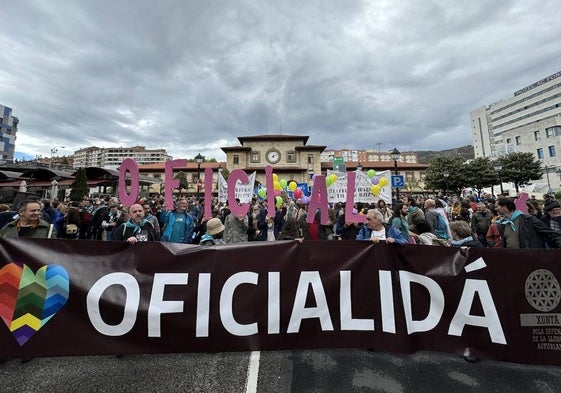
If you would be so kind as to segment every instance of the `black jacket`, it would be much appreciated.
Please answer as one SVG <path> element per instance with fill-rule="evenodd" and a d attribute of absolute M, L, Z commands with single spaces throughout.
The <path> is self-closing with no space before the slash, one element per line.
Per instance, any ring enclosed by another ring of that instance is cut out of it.
<path fill-rule="evenodd" d="M 134 227 L 128 226 L 124 223 L 119 226 L 113 231 L 112 241 L 126 241 L 130 237 L 137 237 L 141 241 L 157 241 L 157 236 L 155 230 L 153 226 L 150 222 L 146 221 L 141 227 L 140 233 L 136 232 Z"/>
<path fill-rule="evenodd" d="M 544 214 L 543 216 L 542 214 L 541 220 L 545 223 L 547 227 L 550 227 L 550 222 L 552 219 L 557 222 L 561 229 L 561 216 L 553 218 L 548 214 Z"/>
<path fill-rule="evenodd" d="M 519 215 L 518 225 L 516 232 L 519 234 L 520 248 L 557 248 L 561 248 L 561 233 L 553 231 L 551 228 L 538 218 L 534 216 L 526 214 Z M 504 236 L 505 226 L 511 224 L 496 224 L 503 240 L 503 247 L 507 247 L 506 240 Z"/>

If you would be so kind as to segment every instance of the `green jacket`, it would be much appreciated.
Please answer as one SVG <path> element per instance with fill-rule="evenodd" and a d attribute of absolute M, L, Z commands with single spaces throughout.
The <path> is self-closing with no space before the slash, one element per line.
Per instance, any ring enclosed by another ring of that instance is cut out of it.
<path fill-rule="evenodd" d="M 28 232 L 25 237 L 34 238 L 54 238 L 56 235 L 52 224 L 50 224 L 39 217 L 39 222 L 38 226 Z M 16 238 L 20 236 L 18 236 L 17 225 L 18 220 L 15 220 L 5 225 L 0 231 L 0 238 L 7 237 Z"/>

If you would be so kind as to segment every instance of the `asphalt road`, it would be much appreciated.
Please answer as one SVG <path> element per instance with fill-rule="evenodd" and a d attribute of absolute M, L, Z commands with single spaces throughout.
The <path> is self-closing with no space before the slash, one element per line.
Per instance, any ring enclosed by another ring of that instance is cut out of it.
<path fill-rule="evenodd" d="M 386 392 L 390 393 L 413 392 L 561 392 L 561 367 L 527 365 L 483 360 L 476 363 L 468 363 L 460 356 L 436 353 L 422 352 L 411 355 L 402 355 L 364 350 L 300 350 L 296 351 L 245 352 L 194 354 L 132 355 L 119 358 L 112 356 L 38 358 L 22 363 L 19 359 L 0 362 L 0 392 L 173 392 L 240 392 L 244 393 L 265 392 L 269 393 L 298 392 Z"/>

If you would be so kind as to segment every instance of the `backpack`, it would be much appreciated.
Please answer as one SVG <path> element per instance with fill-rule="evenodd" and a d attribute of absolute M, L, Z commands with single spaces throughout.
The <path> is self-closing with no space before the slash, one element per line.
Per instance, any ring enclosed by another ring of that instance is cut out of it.
<path fill-rule="evenodd" d="M 445 219 L 443 218 L 441 214 L 437 213 L 436 212 L 437 220 L 437 224 L 435 230 L 438 237 L 438 238 L 443 239 L 449 239 L 450 237 L 447 230 L 448 226 Z"/>

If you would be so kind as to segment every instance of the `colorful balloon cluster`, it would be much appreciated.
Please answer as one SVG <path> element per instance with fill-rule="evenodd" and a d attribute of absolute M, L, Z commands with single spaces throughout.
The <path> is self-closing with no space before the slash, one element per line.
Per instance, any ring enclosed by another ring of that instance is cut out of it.
<path fill-rule="evenodd" d="M 306 205 L 310 202 L 310 198 L 304 194 L 295 181 L 288 182 L 284 179 L 279 179 L 277 174 L 273 173 L 273 184 L 274 190 L 273 194 L 275 197 L 275 204 L 278 208 L 282 207 L 283 201 L 280 193 L 284 190 L 290 190 L 294 196 L 294 200 L 299 200 Z M 388 184 L 388 178 L 377 176 L 375 170 L 371 169 L 367 171 L 367 175 L 370 179 L 372 184 L 370 190 L 374 196 L 378 196 L 382 188 Z M 324 179 L 328 188 L 338 180 L 337 174 L 332 173 Z M 264 200 L 267 196 L 267 189 L 263 187 L 256 192 L 258 196 Z M 315 174 L 311 180 L 315 180 Z"/>
<path fill-rule="evenodd" d="M 374 196 L 378 196 L 382 188 L 388 184 L 388 182 L 387 178 L 383 177 L 376 176 L 376 171 L 372 169 L 371 169 L 367 171 L 367 175 L 371 180 L 372 185 L 371 187 L 371 191 Z"/>
<path fill-rule="evenodd" d="M 326 180 L 326 186 L 329 187 L 338 180 L 338 179 L 337 175 L 332 173 L 328 177 L 327 175 L 325 182 Z"/>
<path fill-rule="evenodd" d="M 277 174 L 273 173 L 273 184 L 275 200 L 275 204 L 278 208 L 282 207 L 283 201 L 281 194 L 282 190 L 290 190 L 293 194 L 295 200 L 299 199 L 302 203 L 306 204 L 310 202 L 310 198 L 305 195 L 301 189 L 299 189 L 297 183 L 294 181 L 287 182 L 285 179 L 279 179 Z M 257 195 L 264 200 L 267 196 L 267 191 L 266 187 L 261 187 L 257 192 Z"/>

